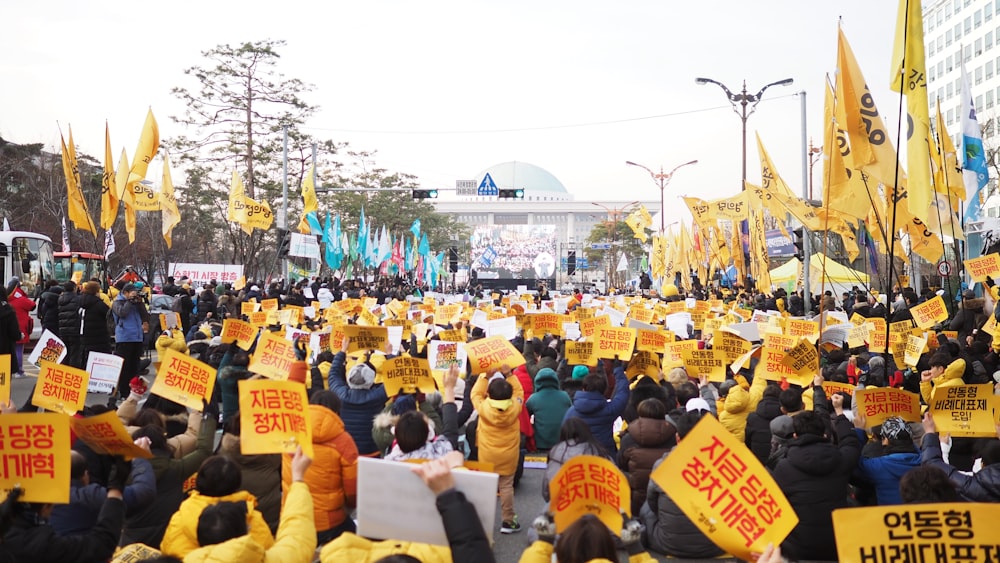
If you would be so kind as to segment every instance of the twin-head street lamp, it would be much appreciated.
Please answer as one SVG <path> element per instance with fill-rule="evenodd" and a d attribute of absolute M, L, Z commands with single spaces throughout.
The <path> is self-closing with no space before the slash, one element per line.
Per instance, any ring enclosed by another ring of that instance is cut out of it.
<path fill-rule="evenodd" d="M 742 92 L 734 93 L 722 83 L 712 79 L 700 77 L 695 80 L 700 85 L 711 83 L 718 85 L 725 93 L 732 105 L 735 113 L 742 119 L 742 167 L 741 190 L 745 190 L 745 183 L 747 175 L 747 130 L 746 125 L 748 117 L 754 113 L 756 105 L 760 102 L 764 92 L 771 86 L 785 86 L 793 84 L 793 78 L 788 78 L 767 84 L 755 94 L 748 93 L 745 80 L 743 83 Z"/>
<path fill-rule="evenodd" d="M 674 167 L 669 173 L 664 173 L 662 165 L 658 174 L 648 167 L 641 164 L 630 161 L 626 161 L 626 165 L 635 166 L 639 167 L 647 171 L 656 183 L 658 183 L 660 191 L 660 221 L 661 225 L 660 230 L 661 234 L 665 231 L 664 210 L 664 192 L 665 188 L 669 183 L 673 175 L 679 168 L 690 165 L 697 164 L 699 160 L 692 160 Z"/>

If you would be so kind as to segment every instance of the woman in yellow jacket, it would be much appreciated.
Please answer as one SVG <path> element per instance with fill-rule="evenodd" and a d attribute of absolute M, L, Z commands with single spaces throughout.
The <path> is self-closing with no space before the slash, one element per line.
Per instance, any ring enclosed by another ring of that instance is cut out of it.
<path fill-rule="evenodd" d="M 221 503 L 205 510 L 198 522 L 198 538 L 203 547 L 196 549 L 183 558 L 184 563 L 210 563 L 214 562 L 241 563 L 309 563 L 313 560 L 316 547 L 315 529 L 313 519 L 313 503 L 309 488 L 304 481 L 304 476 L 312 460 L 305 456 L 300 448 L 291 461 L 292 484 L 286 490 L 287 501 L 282 511 L 276 539 L 268 548 L 260 544 L 241 520 L 239 514 L 232 515 L 231 504 Z"/>
<path fill-rule="evenodd" d="M 519 417 L 523 404 L 524 392 L 517 377 L 513 375 L 509 366 L 503 365 L 498 374 L 488 377 L 484 374 L 479 377 L 471 392 L 471 400 L 479 417 L 476 436 L 480 461 L 493 464 L 494 470 L 499 476 L 499 490 L 502 516 L 501 533 L 509 534 L 521 531 L 514 508 L 513 482 L 519 461 L 520 443 L 520 428 Z"/>
<path fill-rule="evenodd" d="M 961 385 L 964 383 L 962 378 L 966 369 L 966 361 L 960 358 L 950 362 L 950 358 L 946 353 L 940 352 L 932 355 L 929 361 L 931 368 L 921 373 L 920 390 L 921 397 L 926 404 L 930 404 L 934 387 L 941 386 Z"/>
<path fill-rule="evenodd" d="M 720 387 L 720 393 L 721 397 L 717 403 L 718 418 L 725 428 L 739 440 L 744 440 L 745 436 L 746 421 L 750 413 L 755 411 L 763 396 L 763 392 L 766 386 L 766 380 L 762 374 L 755 374 L 753 385 L 749 385 L 743 375 L 737 375 L 734 380 L 727 380 Z"/>
<path fill-rule="evenodd" d="M 540 538 L 521 554 L 520 563 L 558 563 L 579 562 L 598 563 L 619 561 L 615 538 L 605 524 L 595 516 L 587 514 L 577 520 L 558 535 L 558 542 L 555 542 L 556 530 L 551 514 L 545 513 L 536 518 L 532 526 Z M 642 525 L 634 519 L 624 519 L 620 540 L 629 554 L 629 563 L 652 563 L 657 560 L 643 550 L 641 542 Z"/>

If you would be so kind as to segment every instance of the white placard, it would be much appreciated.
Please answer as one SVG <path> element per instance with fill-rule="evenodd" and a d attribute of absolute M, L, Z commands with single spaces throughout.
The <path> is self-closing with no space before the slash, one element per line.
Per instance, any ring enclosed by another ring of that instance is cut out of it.
<path fill-rule="evenodd" d="M 527 285 L 516 285 L 516 291 L 518 295 L 527 293 L 528 289 L 527 290 Z"/>
<path fill-rule="evenodd" d="M 485 328 L 486 337 L 500 335 L 509 340 L 513 340 L 517 335 L 516 317 L 503 317 L 505 318 L 496 319 L 488 321 Z"/>
<path fill-rule="evenodd" d="M 626 313 L 609 306 L 604 308 L 604 313 L 608 315 L 610 319 L 612 326 L 620 327 L 624 324 L 626 317 Z"/>
<path fill-rule="evenodd" d="M 435 340 L 428 341 L 427 355 L 431 370 L 447 370 L 452 364 L 457 362 L 461 373 L 464 373 L 466 368 L 467 353 L 465 347 L 465 343 Z M 439 351 L 446 348 L 449 357 L 453 356 L 456 362 L 448 362 Z"/>
<path fill-rule="evenodd" d="M 303 314 L 306 318 L 315 319 L 316 317 L 316 309 L 312 306 L 307 306 L 303 308 Z"/>
<path fill-rule="evenodd" d="M 688 328 L 692 323 L 691 313 L 682 312 L 668 315 L 665 318 L 665 324 L 667 328 L 675 333 L 675 335 L 683 339 L 689 338 Z"/>
<path fill-rule="evenodd" d="M 413 464 L 381 460 L 362 457 L 358 459 L 357 497 L 358 501 L 358 535 L 368 538 L 420 542 L 445 546 L 449 545 L 435 501 L 436 497 L 413 471 Z M 496 494 L 498 479 L 498 474 L 476 471 L 454 471 L 453 475 L 456 487 L 475 507 L 481 523 L 491 543 L 497 500 Z"/>
<path fill-rule="evenodd" d="M 320 253 L 318 241 L 314 235 L 306 235 L 301 233 L 293 232 L 291 238 L 289 249 L 289 256 L 319 259 Z"/>
<path fill-rule="evenodd" d="M 303 294 L 305 298 L 310 299 L 315 299 L 311 286 L 307 285 L 303 287 Z"/>
<path fill-rule="evenodd" d="M 165 313 L 160 313 L 163 317 L 163 322 L 164 326 L 160 329 L 165 330 L 176 329 L 181 327 L 181 323 L 179 321 L 179 314 L 175 312 L 167 312 Z"/>
<path fill-rule="evenodd" d="M 481 328 L 485 328 L 488 323 L 488 316 L 484 310 L 477 309 L 471 317 L 470 322 L 473 326 Z"/>
<path fill-rule="evenodd" d="M 68 352 L 65 343 L 57 336 L 46 329 L 43 331 L 32 352 L 28 357 L 28 361 L 36 366 L 40 367 L 39 360 L 42 356 L 43 351 L 45 351 L 45 359 L 54 363 L 59 363 L 64 359 Z"/>
<path fill-rule="evenodd" d="M 582 336 L 578 322 L 565 322 L 563 324 L 564 340 L 574 340 L 578 339 Z"/>
<path fill-rule="evenodd" d="M 330 333 L 332 329 L 328 327 L 326 329 L 316 332 L 311 333 L 309 339 L 309 345 L 312 355 L 311 357 L 314 358 L 325 350 L 321 345 L 321 335 Z M 339 351 L 339 344 L 336 350 Z M 331 342 L 331 346 L 335 344 Z"/>
<path fill-rule="evenodd" d="M 404 327 L 400 326 L 389 326 L 387 329 L 387 334 L 388 340 L 392 348 L 392 354 L 399 354 L 401 350 L 401 341 Z"/>
<path fill-rule="evenodd" d="M 174 278 L 179 280 L 182 277 L 187 276 L 192 282 L 201 283 L 207 283 L 213 279 L 221 283 L 226 282 L 231 283 L 237 281 L 243 274 L 243 265 L 223 264 L 185 263 L 171 263 L 169 270 Z"/>
<path fill-rule="evenodd" d="M 118 383 L 121 370 L 124 362 L 124 358 L 111 354 L 91 352 L 88 357 L 86 370 L 90 375 L 88 386 L 88 392 L 111 394 Z"/>
<path fill-rule="evenodd" d="M 658 330 L 662 327 L 659 325 L 655 325 L 639 321 L 635 319 L 629 318 L 627 323 L 626 328 L 631 328 L 647 330 Z"/>
<path fill-rule="evenodd" d="M 694 298 L 686 298 L 685 301 L 685 306 L 687 309 L 691 309 L 695 308 L 697 304 L 697 300 Z"/>

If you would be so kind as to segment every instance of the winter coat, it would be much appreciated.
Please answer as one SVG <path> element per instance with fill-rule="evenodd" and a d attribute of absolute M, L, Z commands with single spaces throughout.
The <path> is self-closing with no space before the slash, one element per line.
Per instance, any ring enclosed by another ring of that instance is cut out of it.
<path fill-rule="evenodd" d="M 92 352 L 111 353 L 111 336 L 108 330 L 107 319 L 109 308 L 97 295 L 80 294 L 79 301 L 81 321 L 80 334 L 80 342 L 85 352 Z"/>
<path fill-rule="evenodd" d="M 122 534 L 121 545 L 141 543 L 154 547 L 160 546 L 168 522 L 177 511 L 185 497 L 183 490 L 183 484 L 201 465 L 212 453 L 216 426 L 216 419 L 210 417 L 202 419 L 197 449 L 180 459 L 170 458 L 170 452 L 154 450 L 154 457 L 150 460 L 156 479 L 157 494 L 155 502 L 140 511 L 129 512 Z"/>
<path fill-rule="evenodd" d="M 527 446 L 530 452 L 536 449 L 534 439 L 534 429 L 531 422 L 530 413 L 524 408 L 522 408 L 519 417 L 519 428 L 522 435 L 527 438 Z M 534 386 L 533 382 L 534 376 L 529 374 L 525 365 L 516 367 L 512 372 L 518 380 L 522 387 L 525 403 L 529 400 L 534 390 Z"/>
<path fill-rule="evenodd" d="M 558 378 L 553 370 L 542 369 L 536 376 L 534 382 L 534 392 L 526 401 L 525 405 L 527 413 L 534 416 L 534 436 L 536 447 L 540 449 L 547 450 L 558 443 L 561 427 L 566 411 L 572 406 L 572 402 L 568 394 L 564 391 L 560 390 Z"/>
<path fill-rule="evenodd" d="M 0 301 L 0 354 L 8 354 L 11 358 L 11 368 L 12 372 L 22 371 L 24 366 L 16 366 L 18 357 L 14 354 L 15 350 L 15 345 L 21 334 L 20 328 L 18 324 L 15 311 L 9 303 L 5 301 Z"/>
<path fill-rule="evenodd" d="M 57 533 L 62 536 L 88 533 L 96 525 L 100 511 L 107 499 L 107 489 L 99 483 L 84 484 L 81 479 L 73 479 L 70 484 L 70 499 L 68 504 L 58 504 L 54 506 L 48 522 Z M 137 458 L 132 461 L 130 481 L 123 492 L 123 499 L 128 510 L 140 509 L 153 501 L 156 493 L 155 478 L 149 460 Z"/>
<path fill-rule="evenodd" d="M 553 556 L 554 552 L 554 545 L 545 541 L 535 540 L 521 555 L 518 563 L 549 563 L 555 560 Z M 628 563 L 655 563 L 657 560 L 645 552 L 629 556 Z M 592 559 L 589 563 L 603 563 L 609 561 L 606 559 Z"/>
<path fill-rule="evenodd" d="M 617 366 L 614 371 L 616 384 L 614 394 L 610 402 L 602 394 L 592 391 L 579 391 L 575 393 L 572 407 L 566 411 L 564 420 L 574 416 L 581 418 L 586 422 L 596 440 L 612 455 L 618 450 L 612 435 L 612 427 L 614 422 L 624 411 L 628 401 L 629 393 L 628 381 L 625 376 L 623 368 Z"/>
<path fill-rule="evenodd" d="M 373 542 L 347 532 L 321 549 L 320 561 L 324 563 L 347 561 L 354 563 L 364 563 L 376 561 L 389 555 L 404 554 L 412 556 L 425 563 L 460 563 L 464 562 L 493 563 L 495 559 L 485 532 L 473 506 L 459 490 L 450 489 L 437 496 L 436 504 L 450 547 L 392 540 Z"/>
<path fill-rule="evenodd" d="M 304 476 L 304 482 L 308 485 L 313 499 L 315 531 L 322 532 L 341 525 L 349 515 L 348 508 L 356 505 L 357 485 L 357 465 L 358 451 L 350 434 L 346 432 L 342 421 L 336 413 L 321 405 L 308 405 L 312 432 L 314 460 Z M 291 456 L 282 456 L 282 482 L 285 489 L 292 483 Z"/>
<path fill-rule="evenodd" d="M 2 548 L 17 561 L 40 563 L 89 563 L 110 559 L 117 545 L 125 513 L 125 503 L 119 499 L 107 499 L 101 508 L 96 524 L 85 534 L 65 536 L 58 535 L 50 525 L 38 524 L 34 521 L 34 514 L 25 514 L 15 517 L 10 528 L 3 537 Z"/>
<path fill-rule="evenodd" d="M 205 288 L 198 294 L 197 301 L 197 322 L 200 323 L 204 321 L 207 317 L 208 313 L 213 313 L 213 319 L 218 305 L 218 299 L 213 291 L 209 288 Z"/>
<path fill-rule="evenodd" d="M 273 534 L 278 528 L 281 506 L 281 454 L 245 455 L 241 453 L 240 437 L 235 435 L 227 433 L 223 435 L 217 454 L 226 455 L 240 465 L 242 488 L 255 497 L 257 501 L 256 506 Z"/>
<path fill-rule="evenodd" d="M 971 299 L 963 299 L 959 304 L 959 309 L 956 315 L 952 320 L 950 324 L 950 329 L 958 332 L 958 340 L 964 346 L 966 341 L 966 337 L 971 335 L 974 329 L 978 329 L 987 320 L 987 316 L 984 310 L 985 304 L 985 300 L 981 298 L 975 298 Z"/>
<path fill-rule="evenodd" d="M 312 520 L 313 504 L 308 487 L 302 483 L 294 483 L 287 491 L 288 505 L 283 511 L 277 533 L 271 546 L 266 547 L 257 542 L 252 533 L 218 544 L 197 548 L 182 559 L 187 563 L 311 563 L 316 547 L 316 535 Z"/>
<path fill-rule="evenodd" d="M 179 423 L 186 424 L 185 432 L 171 436 L 166 440 L 171 449 L 173 458 L 180 459 L 192 452 L 198 447 L 198 442 L 202 420 L 202 414 L 195 411 L 163 417 L 165 424 Z M 130 435 L 140 428 L 131 424 L 137 415 L 138 403 L 141 397 L 134 393 L 130 393 L 126 400 L 121 403 L 117 411 L 117 415 Z"/>
<path fill-rule="evenodd" d="M 678 558 L 693 559 L 710 559 L 721 555 L 725 552 L 714 544 L 663 490 L 655 481 L 650 481 L 645 497 L 647 504 L 641 511 L 647 531 L 649 545 L 652 550 Z M 657 461 L 653 466 L 654 471 L 670 454 L 669 453 Z"/>
<path fill-rule="evenodd" d="M 517 378 L 511 374 L 506 379 L 513 389 L 512 399 L 505 401 L 495 401 L 487 397 L 488 377 L 479 376 L 471 392 L 471 399 L 475 408 L 479 415 L 476 436 L 479 460 L 494 464 L 494 471 L 501 476 L 514 475 L 518 466 L 520 447 L 519 415 L 523 407 L 523 391 Z"/>
<path fill-rule="evenodd" d="M 63 291 L 62 287 L 58 286 L 53 286 L 41 294 L 38 301 L 38 311 L 37 313 L 43 329 L 47 329 L 55 335 L 59 335 L 59 297 Z"/>
<path fill-rule="evenodd" d="M 762 397 L 764 389 L 767 383 L 764 377 L 755 377 L 753 385 L 747 391 L 743 386 L 746 382 L 742 376 L 737 376 L 738 385 L 732 387 L 725 398 L 718 403 L 718 421 L 732 434 L 738 439 L 744 439 L 747 419 L 749 414 L 755 410 Z"/>
<path fill-rule="evenodd" d="M 360 455 L 369 455 L 380 451 L 372 435 L 374 418 L 383 410 L 388 399 L 383 384 L 375 384 L 369 389 L 352 388 L 347 384 L 345 366 L 346 355 L 342 352 L 338 352 L 334 357 L 327 379 L 329 388 L 340 398 L 342 403 L 340 415 L 347 431 L 354 440 Z"/>
<path fill-rule="evenodd" d="M 602 451 L 590 443 L 564 442 L 560 442 L 551 448 L 548 454 L 546 469 L 542 485 L 542 495 L 545 501 L 549 501 L 550 497 L 549 482 L 554 479 L 563 465 L 571 458 L 580 455 L 590 455 L 602 457 L 606 457 L 606 452 Z"/>
<path fill-rule="evenodd" d="M 235 346 L 233 345 L 220 362 L 217 374 L 217 382 L 221 399 L 221 409 L 224 423 L 239 411 L 239 397 L 238 384 L 240 380 L 249 379 L 252 375 L 245 366 L 237 366 L 231 364 Z"/>
<path fill-rule="evenodd" d="M 325 309 L 331 305 L 334 300 L 334 296 L 330 289 L 325 287 L 321 287 L 315 294 L 317 300 L 319 301 L 321 309 Z"/>
<path fill-rule="evenodd" d="M 838 560 L 832 517 L 833 510 L 847 507 L 847 484 L 860 455 L 861 445 L 849 421 L 842 415 L 834 419 L 834 427 L 840 442 L 836 445 L 821 436 L 807 434 L 790 440 L 786 456 L 778 462 L 773 472 L 774 479 L 799 517 L 799 522 L 781 545 L 782 555 L 792 560 L 807 558 L 819 560 Z"/>
<path fill-rule="evenodd" d="M 371 429 L 372 438 L 379 452 L 383 453 L 387 453 L 391 448 L 394 443 L 394 437 L 392 433 L 392 429 L 399 417 L 392 414 L 392 403 L 385 407 L 381 413 L 377 415 L 373 421 Z M 434 428 L 435 435 L 439 435 L 443 433 L 444 423 L 440 415 L 429 402 L 423 401 L 418 404 L 418 410 L 427 416 Z"/>
<path fill-rule="evenodd" d="M 621 446 L 618 456 L 618 466 L 627 473 L 632 493 L 632 514 L 637 516 L 645 497 L 653 465 L 676 445 L 676 428 L 662 419 L 643 418 L 639 417 L 630 424 L 621 439 Z"/>
<path fill-rule="evenodd" d="M 124 343 L 131 342 L 144 342 L 142 314 L 145 310 L 145 305 L 127 300 L 123 294 L 119 294 L 112 303 L 112 310 L 114 314 L 115 328 L 115 341 Z"/>
<path fill-rule="evenodd" d="M 162 554 L 182 558 L 200 547 L 197 536 L 198 521 L 202 513 L 207 507 L 223 502 L 246 503 L 247 529 L 254 542 L 267 549 L 274 544 L 274 539 L 268 526 L 260 512 L 256 510 L 256 498 L 243 489 L 229 495 L 218 497 L 206 496 L 195 490 L 181 504 L 177 512 L 172 515 L 163 538 L 160 548 Z"/>
<path fill-rule="evenodd" d="M 34 322 L 29 313 L 36 308 L 36 303 L 18 286 L 8 297 L 8 301 L 14 310 L 16 315 L 20 331 L 23 336 L 17 343 L 20 344 L 29 344 Z"/>
<path fill-rule="evenodd" d="M 912 451 L 891 453 L 874 457 L 860 457 L 856 473 L 860 479 L 873 485 L 875 489 L 878 505 L 892 505 L 903 504 L 899 488 L 900 479 L 912 469 L 920 466 L 920 453 L 912 447 Z M 855 431 L 861 444 L 867 443 L 867 436 L 863 430 L 857 429 Z"/>
<path fill-rule="evenodd" d="M 745 428 L 744 442 L 751 450 L 761 463 L 766 463 L 770 455 L 772 438 L 770 427 L 771 421 L 783 414 L 777 397 L 763 397 L 757 406 L 756 410 L 747 417 Z"/>
<path fill-rule="evenodd" d="M 939 436 L 937 433 L 929 433 L 924 435 L 921 446 L 921 464 L 938 467 L 947 473 L 950 480 L 956 487 L 958 494 L 964 499 L 971 502 L 1000 502 L 1000 464 L 993 464 L 985 466 L 979 471 L 971 475 L 963 473 L 943 460 Z"/>
<path fill-rule="evenodd" d="M 80 324 L 79 305 L 79 300 L 80 294 L 73 292 L 64 292 L 58 297 L 59 319 L 59 328 L 58 335 L 61 340 L 68 345 L 79 343 Z"/>

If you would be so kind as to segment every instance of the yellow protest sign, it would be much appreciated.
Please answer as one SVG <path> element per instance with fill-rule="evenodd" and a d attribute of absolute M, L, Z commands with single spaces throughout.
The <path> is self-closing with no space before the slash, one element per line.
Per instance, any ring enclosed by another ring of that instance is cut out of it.
<path fill-rule="evenodd" d="M 383 324 L 385 327 L 395 326 L 399 326 L 403 327 L 402 334 L 402 340 L 409 340 L 413 326 L 412 321 L 402 318 L 397 319 L 386 319 Z"/>
<path fill-rule="evenodd" d="M 714 382 L 723 382 L 726 378 L 726 366 L 727 362 L 725 353 L 719 350 L 702 350 L 695 349 L 684 351 L 682 355 L 684 366 L 689 376 L 697 378 L 703 376 L 707 376 L 709 381 Z"/>
<path fill-rule="evenodd" d="M 553 313 L 539 313 L 526 316 L 530 321 L 530 328 L 535 336 L 540 338 L 545 334 L 549 334 L 563 336 L 564 334 L 563 323 L 569 322 L 569 318 L 565 315 Z"/>
<path fill-rule="evenodd" d="M 815 321 L 791 319 L 787 320 L 786 332 L 789 336 L 805 338 L 815 345 L 820 335 L 819 327 L 819 323 Z"/>
<path fill-rule="evenodd" d="M 965 437 L 996 437 L 995 410 L 998 406 L 992 383 L 978 385 L 950 385 L 934 387 L 929 409 L 939 433 Z"/>
<path fill-rule="evenodd" d="M 595 314 L 595 309 L 589 307 L 585 307 L 581 306 L 574 310 L 572 314 L 579 321 L 594 318 Z"/>
<path fill-rule="evenodd" d="M 623 359 L 630 358 L 634 350 L 635 340 L 635 329 L 614 327 L 598 327 L 594 335 L 595 347 L 595 353 L 597 358 L 607 358 L 612 359 L 616 357 Z"/>
<path fill-rule="evenodd" d="M 921 418 L 919 396 L 914 393 L 892 388 L 868 388 L 854 392 L 854 412 L 858 415 L 865 417 L 868 427 L 880 424 L 886 419 L 893 416 L 900 416 L 904 421 L 913 422 L 919 422 Z"/>
<path fill-rule="evenodd" d="M 523 357 L 511 343 L 502 336 L 498 335 L 467 343 L 466 348 L 471 368 L 471 373 L 475 375 L 483 373 L 490 373 L 499 370 L 501 366 L 506 365 L 512 369 L 524 363 Z"/>
<path fill-rule="evenodd" d="M 791 336 L 780 334 L 767 334 L 763 336 L 763 347 L 784 351 L 787 351 L 793 348 L 798 343 L 798 339 Z"/>
<path fill-rule="evenodd" d="M 988 334 L 995 337 L 996 335 L 997 321 L 994 315 L 990 315 L 987 321 L 983 326 L 982 330 Z"/>
<path fill-rule="evenodd" d="M 918 362 L 920 357 L 927 345 L 927 337 L 918 337 L 911 334 L 907 336 L 904 355 L 906 365 L 916 368 Z"/>
<path fill-rule="evenodd" d="M 647 351 L 636 351 L 628 363 L 628 368 L 625 373 L 630 380 L 642 374 L 646 375 L 656 380 L 660 380 L 661 362 L 660 357 L 656 353 Z"/>
<path fill-rule="evenodd" d="M 609 315 L 601 315 L 586 319 L 580 319 L 579 322 L 581 335 L 585 337 L 592 337 L 598 328 L 611 326 L 611 320 Z"/>
<path fill-rule="evenodd" d="M 238 382 L 241 438 L 241 453 L 246 455 L 294 453 L 300 445 L 307 456 L 312 456 L 312 432 L 305 386 L 298 381 L 259 380 L 242 380 Z"/>
<path fill-rule="evenodd" d="M 151 453 L 135 445 L 133 440 L 117 415 L 113 410 L 98 415 L 84 418 L 69 417 L 69 422 L 74 434 L 96 452 L 102 454 L 123 456 L 127 459 L 136 458 L 152 458 Z"/>
<path fill-rule="evenodd" d="M 215 383 L 215 369 L 208 365 L 173 349 L 167 349 L 161 360 L 160 366 L 150 392 L 157 395 L 179 403 L 199 412 L 203 411 L 203 401 L 211 398 Z"/>
<path fill-rule="evenodd" d="M 459 329 L 453 329 L 449 330 L 443 330 L 437 333 L 438 340 L 452 342 L 465 342 L 467 339 L 463 330 Z"/>
<path fill-rule="evenodd" d="M 72 416 L 84 408 L 85 404 L 90 375 L 87 371 L 47 361 L 41 359 L 39 376 L 31 401 L 33 405 L 49 410 L 67 414 Z"/>
<path fill-rule="evenodd" d="M 5 354 L 0 356 L 0 405 L 6 405 L 10 402 L 11 392 L 11 379 L 13 375 L 11 365 L 11 354 Z"/>
<path fill-rule="evenodd" d="M 286 308 L 278 311 L 277 314 L 277 324 L 292 326 L 298 325 L 302 317 L 302 308 Z"/>
<path fill-rule="evenodd" d="M 944 301 L 940 295 L 934 298 L 910 308 L 914 320 L 917 326 L 924 329 L 929 329 L 935 324 L 947 320 L 949 315 Z"/>
<path fill-rule="evenodd" d="M 869 327 L 869 341 L 867 339 L 869 351 L 879 353 L 886 353 L 888 344 L 887 337 L 886 323 L 885 319 L 879 318 L 877 319 L 869 319 L 866 323 Z"/>
<path fill-rule="evenodd" d="M 1000 503 L 935 503 L 926 504 L 860 507 L 834 510 L 832 514 L 839 562 L 846 563 L 905 561 L 992 561 L 997 558 L 989 556 L 996 551 L 996 523 L 1000 517 Z"/>
<path fill-rule="evenodd" d="M 907 336 L 913 328 L 913 323 L 909 320 L 904 320 L 902 321 L 894 322 L 889 324 L 889 344 L 891 346 L 899 342 L 904 342 Z"/>
<path fill-rule="evenodd" d="M 719 331 L 714 334 L 713 339 L 713 349 L 718 350 L 724 353 L 726 358 L 727 363 L 731 363 L 740 357 L 746 354 L 750 351 L 752 346 L 750 342 L 738 336 L 727 331 Z"/>
<path fill-rule="evenodd" d="M 760 553 L 770 543 L 778 546 L 798 523 L 798 518 L 782 492 L 767 470 L 748 449 L 712 416 L 705 416 L 687 435 L 650 476 L 702 532 L 719 547 L 741 559 L 751 560 L 751 553 Z"/>
<path fill-rule="evenodd" d="M 248 322 L 255 327 L 259 328 L 267 325 L 269 313 L 265 311 L 256 311 L 248 315 Z"/>
<path fill-rule="evenodd" d="M 996 278 L 1000 277 L 1000 254 L 996 253 L 992 253 L 984 256 L 970 259 L 964 261 L 966 271 L 974 282 L 984 282 L 987 277 Z"/>
<path fill-rule="evenodd" d="M 673 333 L 669 331 L 644 329 L 637 329 L 636 334 L 636 349 L 642 351 L 647 351 L 657 353 L 662 353 L 665 347 L 669 342 L 673 342 Z"/>
<path fill-rule="evenodd" d="M 792 370 L 796 375 L 796 379 L 789 378 L 789 381 L 804 387 L 808 385 L 819 371 L 819 355 L 816 349 L 815 345 L 811 344 L 808 339 L 802 338 L 796 346 L 786 352 L 785 356 L 782 360 L 782 364 Z"/>
<path fill-rule="evenodd" d="M 351 339 L 347 353 L 363 350 L 377 350 L 384 351 L 388 343 L 388 329 L 384 326 L 373 326 L 343 325 L 344 334 Z"/>
<path fill-rule="evenodd" d="M 640 305 L 634 305 L 629 309 L 628 317 L 640 322 L 650 324 L 653 322 L 654 314 L 653 310 Z"/>
<path fill-rule="evenodd" d="M 665 372 L 675 367 L 684 367 L 684 352 L 698 349 L 698 340 L 682 340 L 684 341 L 671 342 L 666 345 L 663 361 L 663 369 Z"/>
<path fill-rule="evenodd" d="M 849 396 L 853 396 L 855 392 L 855 386 L 849 384 L 829 381 L 823 381 L 822 386 L 825 393 L 828 398 L 837 393 L 842 392 L 848 394 Z"/>
<path fill-rule="evenodd" d="M 561 533 L 573 523 L 585 514 L 593 514 L 615 534 L 620 534 L 623 521 L 621 513 L 631 513 L 631 490 L 627 479 L 614 463 L 603 457 L 587 455 L 577 455 L 567 460 L 553 479 L 549 483 L 550 499 L 550 510 L 554 516 L 557 533 Z"/>
<path fill-rule="evenodd" d="M 270 298 L 268 299 L 263 299 L 260 303 L 260 310 L 267 311 L 278 310 L 279 306 L 278 299 L 276 298 Z"/>
<path fill-rule="evenodd" d="M 715 317 L 713 318 L 706 318 L 704 321 L 702 331 L 702 337 L 706 339 L 712 336 L 725 324 L 727 324 L 727 319 L 723 317 Z"/>
<path fill-rule="evenodd" d="M 871 325 L 867 323 L 864 323 L 859 325 L 855 325 L 849 330 L 847 340 L 849 347 L 854 348 L 864 347 L 870 338 L 869 334 Z"/>
<path fill-rule="evenodd" d="M 221 343 L 231 343 L 236 342 L 238 347 L 244 350 L 249 350 L 252 346 L 258 335 L 258 329 L 250 323 L 232 318 L 228 318 L 223 320 L 223 326 L 221 336 Z"/>
<path fill-rule="evenodd" d="M 380 382 L 384 383 L 386 394 L 392 398 L 401 392 L 408 393 L 414 393 L 418 391 L 429 393 L 437 390 L 428 360 L 424 358 L 418 358 L 402 356 L 387 360 L 378 367 L 377 374 Z"/>
<path fill-rule="evenodd" d="M 666 304 L 668 314 L 671 314 L 680 312 L 684 312 L 687 310 L 686 305 L 684 301 L 671 301 Z"/>
<path fill-rule="evenodd" d="M 293 343 L 278 333 L 263 331 L 257 341 L 257 345 L 248 369 L 251 372 L 259 374 L 271 379 L 280 380 L 287 379 L 293 364 L 296 360 L 295 348 Z"/>
<path fill-rule="evenodd" d="M 865 324 L 868 319 L 860 314 L 855 312 L 851 316 L 849 320 L 853 325 L 858 326 Z"/>
<path fill-rule="evenodd" d="M 594 352 L 594 343 L 589 341 L 565 341 L 565 352 L 566 360 L 569 365 L 577 365 L 596 366 L 598 359 Z"/>
<path fill-rule="evenodd" d="M 65 504 L 69 502 L 70 475 L 70 434 L 68 418 L 64 413 L 26 413 L 22 414 L 5 414 L 0 417 L 0 491 L 5 496 L 14 486 L 20 486 L 25 493 L 18 501 L 27 502 Z"/>
<path fill-rule="evenodd" d="M 756 374 L 762 374 L 768 381 L 780 381 L 783 379 L 793 382 L 799 381 L 799 377 L 797 373 L 785 364 L 785 360 L 787 353 L 781 349 L 764 346 L 761 349 L 760 364 L 758 362 Z"/>

